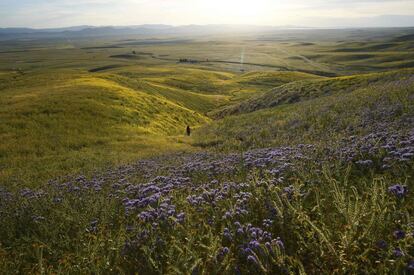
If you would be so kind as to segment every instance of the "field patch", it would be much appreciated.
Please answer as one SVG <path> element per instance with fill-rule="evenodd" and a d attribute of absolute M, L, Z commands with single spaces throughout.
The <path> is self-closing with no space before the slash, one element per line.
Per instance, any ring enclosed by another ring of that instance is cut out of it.
<path fill-rule="evenodd" d="M 98 72 L 114 69 L 126 66 L 124 65 L 118 64 L 114 64 L 112 65 L 108 65 L 94 68 L 90 69 L 89 68 L 89 72 L 95 73 L 93 72 Z"/>
<path fill-rule="evenodd" d="M 86 47 L 80 48 L 86 50 L 101 49 L 116 49 L 123 48 L 122 46 L 114 45 L 109 45 L 105 46 L 96 46 Z"/>
<path fill-rule="evenodd" d="M 111 55 L 110 58 L 128 59 L 141 59 L 141 57 L 137 55 L 131 54 L 121 54 L 117 55 Z"/>

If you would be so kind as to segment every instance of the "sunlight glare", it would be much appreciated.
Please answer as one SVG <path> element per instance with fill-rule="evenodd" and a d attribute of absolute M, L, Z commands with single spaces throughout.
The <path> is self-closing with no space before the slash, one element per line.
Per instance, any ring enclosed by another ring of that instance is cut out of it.
<path fill-rule="evenodd" d="M 202 8 L 217 17 L 221 17 L 221 21 L 225 17 L 239 23 L 250 23 L 255 21 L 262 16 L 266 11 L 266 4 L 267 0 L 258 0 L 254 1 L 248 0 L 210 0 L 208 1 L 202 1 Z"/>

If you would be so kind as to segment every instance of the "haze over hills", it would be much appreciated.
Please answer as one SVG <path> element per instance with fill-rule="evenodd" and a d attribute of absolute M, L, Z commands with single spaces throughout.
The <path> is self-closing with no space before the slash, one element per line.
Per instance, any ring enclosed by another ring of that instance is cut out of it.
<path fill-rule="evenodd" d="M 8 39 L 29 38 L 57 38 L 80 37 L 100 37 L 111 36 L 134 35 L 152 35 L 156 36 L 169 35 L 187 35 L 198 36 L 218 34 L 229 34 L 233 35 L 248 34 L 278 33 L 282 32 L 306 30 L 306 29 L 323 30 L 337 29 L 350 31 L 359 29 L 363 30 L 376 25 L 374 24 L 356 24 L 350 25 L 345 23 L 334 25 L 330 27 L 321 28 L 302 25 L 267 26 L 255 25 L 239 25 L 221 24 L 199 25 L 186 25 L 178 26 L 158 24 L 149 24 L 129 26 L 90 26 L 86 25 L 58 28 L 46 28 L 42 29 L 26 28 L 0 28 L 0 40 Z M 410 30 L 410 26 L 414 26 L 414 19 L 412 25 L 408 24 L 403 27 L 394 27 L 402 29 L 406 28 Z M 392 21 L 392 17 L 383 17 L 388 20 Z M 382 24 L 386 27 L 388 24 Z M 388 32 L 386 28 L 384 32 Z"/>
<path fill-rule="evenodd" d="M 10 39 L 15 38 L 45 38 L 74 37 L 91 37 L 125 35 L 202 35 L 226 33 L 238 34 L 242 33 L 261 32 L 267 32 L 281 29 L 282 27 L 258 26 L 226 25 L 190 25 L 182 26 L 160 25 L 149 25 L 130 26 L 102 26 L 98 27 L 94 26 L 82 26 L 62 28 L 52 29 L 13 28 L 0 28 L 0 38 L 6 38 Z M 283 27 L 284 28 L 302 28 L 300 27 L 291 26 L 289 27 Z"/>

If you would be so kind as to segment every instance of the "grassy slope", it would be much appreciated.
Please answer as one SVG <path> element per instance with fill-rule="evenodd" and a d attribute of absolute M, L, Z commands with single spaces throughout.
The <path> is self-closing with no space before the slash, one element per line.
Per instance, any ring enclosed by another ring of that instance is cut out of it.
<path fill-rule="evenodd" d="M 191 92 L 161 84 L 148 81 L 144 79 L 137 79 L 125 77 L 118 75 L 109 75 L 104 77 L 106 78 L 115 81 L 120 84 L 134 89 L 139 89 L 144 92 L 148 94 L 160 96 L 177 103 L 178 104 L 201 113 L 206 113 L 221 104 L 229 99 L 229 96 L 221 95 L 210 95 Z"/>
<path fill-rule="evenodd" d="M 114 82 L 91 76 L 52 75 L 25 76 L 16 83 L 16 88 L 2 89 L 0 99 L 0 116 L 3 123 L 0 126 L 1 145 L 0 150 L 1 180 L 9 183 L 22 181 L 28 184 L 42 181 L 58 175 L 86 170 L 106 164 L 122 162 L 153 153 L 163 147 L 163 151 L 176 148 L 184 149 L 184 145 L 168 140 L 167 136 L 181 135 L 187 125 L 199 125 L 209 121 L 203 115 L 168 100 L 122 86 Z"/>
<path fill-rule="evenodd" d="M 292 52 L 296 52 L 299 54 L 288 57 L 289 62 L 297 66 L 305 61 L 306 63 L 312 62 L 315 64 L 326 67 L 340 75 L 345 75 L 374 72 L 413 67 L 413 51 L 412 35 L 401 35 L 405 32 L 400 33 L 396 32 L 394 38 L 391 36 L 374 36 L 370 39 L 355 36 L 353 39 L 346 39 L 339 41 L 332 41 L 324 43 L 316 42 L 304 47 L 304 44 L 292 44 L 287 50 Z"/>
<path fill-rule="evenodd" d="M 307 80 L 291 83 L 278 87 L 258 96 L 232 106 L 227 107 L 215 114 L 219 117 L 222 117 L 228 115 L 252 112 L 262 109 L 273 107 L 284 104 L 289 104 L 321 97 L 340 93 L 342 94 L 347 93 L 359 88 L 369 87 L 371 85 L 380 85 L 392 81 L 403 80 L 411 77 L 414 72 L 411 68 L 407 70 L 401 70 L 384 73 L 376 73 L 343 77 L 325 79 Z"/>
<path fill-rule="evenodd" d="M 281 85 L 301 80 L 322 78 L 321 77 L 310 74 L 303 73 L 299 72 L 286 72 L 280 71 L 282 72 L 250 72 L 242 75 L 235 81 L 242 85 L 253 85 L 257 84 L 264 85 L 271 87 L 281 86 Z"/>
<path fill-rule="evenodd" d="M 289 91 L 281 95 L 273 91 L 260 98 L 260 101 L 247 101 L 245 109 L 239 107 L 239 111 L 252 112 L 235 116 L 229 116 L 215 122 L 197 132 L 195 144 L 204 147 L 214 145 L 223 148 L 233 149 L 304 143 L 316 143 L 329 140 L 339 140 L 341 136 L 349 134 L 364 134 L 372 130 L 372 126 L 385 121 L 395 121 L 397 126 L 405 116 L 413 115 L 414 105 L 414 79 L 410 70 L 383 74 L 379 74 L 306 82 L 314 85 L 306 85 L 302 82 L 298 83 L 292 83 L 292 87 L 302 87 L 302 89 L 286 89 L 286 86 L 281 87 L 281 91 Z M 366 113 L 375 116 L 375 121 L 366 121 Z M 271 106 L 275 107 L 260 110 Z"/>
<path fill-rule="evenodd" d="M 111 165 L 122 163 L 153 154 L 160 154 L 170 150 L 192 149 L 182 137 L 187 124 L 195 128 L 210 121 L 208 113 L 233 102 L 238 102 L 255 94 L 260 94 L 274 86 L 301 79 L 316 78 L 312 75 L 292 72 L 278 72 L 237 74 L 225 72 L 215 72 L 198 68 L 175 66 L 155 66 L 147 69 L 139 66 L 127 68 L 117 68 L 100 73 L 90 73 L 62 70 L 52 73 L 42 71 L 29 73 L 15 72 L 5 72 L 1 73 L 0 118 L 4 123 L 0 127 L 0 135 L 3 142 L 0 146 L 0 163 L 1 169 L 0 180 L 8 185 L 35 185 L 51 178 L 62 175 L 89 171 Z M 192 90 L 187 90 L 186 85 L 192 85 Z"/>

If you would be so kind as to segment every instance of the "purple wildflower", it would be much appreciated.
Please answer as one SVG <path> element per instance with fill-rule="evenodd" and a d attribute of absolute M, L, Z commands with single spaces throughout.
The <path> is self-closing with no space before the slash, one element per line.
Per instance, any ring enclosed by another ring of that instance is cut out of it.
<path fill-rule="evenodd" d="M 256 265 L 257 266 L 259 266 L 260 265 L 258 260 L 255 256 L 251 255 L 250 254 L 247 258 L 248 262 L 250 262 Z"/>
<path fill-rule="evenodd" d="M 228 228 L 224 228 L 223 236 L 225 240 L 229 241 L 230 243 L 232 240 L 232 236 L 229 229 Z"/>
<path fill-rule="evenodd" d="M 377 245 L 378 248 L 383 249 L 387 249 L 388 245 L 386 241 L 385 240 L 382 240 L 378 241 L 376 245 Z"/>
<path fill-rule="evenodd" d="M 222 247 L 219 251 L 217 255 L 217 259 L 218 261 L 222 261 L 226 255 L 230 252 L 230 249 L 227 247 Z"/>
<path fill-rule="evenodd" d="M 177 219 L 179 223 L 183 223 L 185 219 L 185 214 L 186 213 L 182 212 L 177 215 Z"/>
<path fill-rule="evenodd" d="M 407 195 L 408 190 L 406 186 L 399 184 L 395 184 L 397 185 L 390 186 L 388 189 L 389 192 L 393 194 L 398 198 L 402 198 Z"/>
<path fill-rule="evenodd" d="M 283 250 L 285 247 L 283 241 L 278 237 L 277 239 L 273 240 L 272 239 L 272 244 L 276 245 L 281 249 Z"/>
<path fill-rule="evenodd" d="M 398 247 L 394 249 L 393 253 L 395 257 L 403 257 L 405 255 L 403 251 L 402 252 L 401 248 Z"/>
<path fill-rule="evenodd" d="M 396 239 L 399 240 L 405 238 L 406 235 L 404 231 L 400 230 L 395 230 L 393 234 Z"/>
<path fill-rule="evenodd" d="M 292 186 L 287 186 L 289 187 L 285 187 L 283 190 L 283 193 L 287 195 L 288 198 L 291 198 L 294 192 L 294 187 Z"/>
<path fill-rule="evenodd" d="M 263 227 L 268 228 L 272 226 L 273 222 L 272 220 L 268 219 L 264 219 L 263 222 Z"/>
<path fill-rule="evenodd" d="M 408 270 L 413 271 L 414 271 L 414 259 L 411 259 L 408 264 L 407 266 Z"/>

